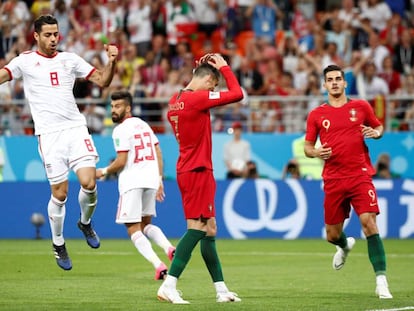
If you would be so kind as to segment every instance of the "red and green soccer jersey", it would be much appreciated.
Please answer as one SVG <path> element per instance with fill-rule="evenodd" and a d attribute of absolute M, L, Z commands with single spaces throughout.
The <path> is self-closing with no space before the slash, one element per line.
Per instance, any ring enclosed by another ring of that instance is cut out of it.
<path fill-rule="evenodd" d="M 239 101 L 243 98 L 243 94 L 237 79 L 232 72 L 229 66 L 224 66 L 220 70 L 227 84 L 228 90 L 219 92 L 204 90 L 193 91 L 187 89 L 173 95 L 169 102 L 167 116 L 179 145 L 179 156 L 176 169 L 178 173 L 186 172 L 201 168 L 212 170 L 212 142 L 211 131 L 210 108 Z"/>
<path fill-rule="evenodd" d="M 307 119 L 306 141 L 316 142 L 318 135 L 322 145 L 332 148 L 332 155 L 325 163 L 322 175 L 324 179 L 342 178 L 355 176 L 366 175 L 371 176 L 375 174 L 375 170 L 372 165 L 362 132 L 362 125 L 375 128 L 382 124 L 376 117 L 372 108 L 366 100 L 349 100 L 346 104 L 341 107 L 334 107 L 325 103 L 311 111 Z"/>

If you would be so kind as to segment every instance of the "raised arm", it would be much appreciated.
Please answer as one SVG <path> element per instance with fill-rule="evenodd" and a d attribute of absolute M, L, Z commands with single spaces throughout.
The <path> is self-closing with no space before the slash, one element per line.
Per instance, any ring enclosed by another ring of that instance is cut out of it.
<path fill-rule="evenodd" d="M 236 77 L 232 71 L 226 60 L 219 54 L 208 54 L 199 60 L 202 62 L 206 62 L 208 63 L 220 71 L 224 79 L 225 79 L 228 91 L 222 92 L 222 97 L 226 99 L 224 101 L 228 103 L 240 101 L 243 97 L 243 93 Z"/>
<path fill-rule="evenodd" d="M 105 48 L 107 52 L 108 58 L 108 62 L 105 67 L 101 70 L 95 70 L 89 78 L 89 80 L 95 83 L 101 87 L 105 87 L 109 86 L 113 78 L 115 72 L 117 59 L 118 55 L 118 48 L 114 45 L 105 45 Z"/>

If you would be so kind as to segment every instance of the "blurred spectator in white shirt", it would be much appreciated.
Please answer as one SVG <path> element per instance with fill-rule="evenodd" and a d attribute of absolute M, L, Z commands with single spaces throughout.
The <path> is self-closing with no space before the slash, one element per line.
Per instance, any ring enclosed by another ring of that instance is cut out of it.
<path fill-rule="evenodd" d="M 380 78 L 377 74 L 376 65 L 372 62 L 367 62 L 363 67 L 362 72 L 358 75 L 357 80 L 357 85 L 358 95 L 364 98 L 371 99 L 379 95 L 389 95 L 389 89 L 388 85 L 384 79 Z"/>
<path fill-rule="evenodd" d="M 338 19 L 342 21 L 343 23 L 343 28 L 346 29 L 350 29 L 352 24 L 354 20 L 358 18 L 359 10 L 355 5 L 355 1 L 353 0 L 342 0 L 342 5 L 339 11 L 338 15 Z"/>
<path fill-rule="evenodd" d="M 136 46 L 137 56 L 141 57 L 145 57 L 147 52 L 151 47 L 152 35 L 151 10 L 150 1 L 146 0 L 136 0 L 130 2 L 126 24 L 128 30 L 129 36 L 129 41 Z"/>
<path fill-rule="evenodd" d="M 94 7 L 99 13 L 101 19 L 102 33 L 107 36 L 111 33 L 115 32 L 117 30 L 122 30 L 124 26 L 124 16 L 125 12 L 121 2 L 117 0 L 107 0 L 105 4 L 98 4 L 96 0 L 91 0 L 91 2 L 94 6 Z"/>
<path fill-rule="evenodd" d="M 250 143 L 242 138 L 243 127 L 240 122 L 234 122 L 230 132 L 233 136 L 232 140 L 228 141 L 224 146 L 224 159 L 227 169 L 227 179 L 236 178 L 242 178 L 246 167 L 246 163 L 250 160 L 251 154 L 251 150 Z"/>
<path fill-rule="evenodd" d="M 220 5 L 221 1 L 217 0 L 189 0 L 194 10 L 195 18 L 198 24 L 198 31 L 205 33 L 208 40 L 210 40 L 213 33 L 219 27 L 220 23 L 219 17 Z"/>
<path fill-rule="evenodd" d="M 361 51 L 364 56 L 369 56 L 375 64 L 377 72 L 379 73 L 383 71 L 383 62 L 384 58 L 390 54 L 390 52 L 385 46 L 380 43 L 379 36 L 375 31 L 371 31 L 369 35 L 369 46 Z"/>
<path fill-rule="evenodd" d="M 368 0 L 364 1 L 359 1 L 359 5 L 361 9 L 361 14 L 369 18 L 371 25 L 375 30 L 379 32 L 385 29 L 389 20 L 392 16 L 392 12 L 390 8 L 387 3 L 382 0 Z"/>

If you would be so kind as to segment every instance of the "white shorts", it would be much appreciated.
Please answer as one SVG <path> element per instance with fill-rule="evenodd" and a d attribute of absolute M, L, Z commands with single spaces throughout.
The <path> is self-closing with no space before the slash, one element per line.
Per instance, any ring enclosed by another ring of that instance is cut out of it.
<path fill-rule="evenodd" d="M 152 189 L 134 188 L 120 195 L 119 199 L 117 212 L 116 217 L 116 223 L 120 224 L 131 223 L 136 223 L 141 222 L 143 216 L 156 216 L 156 190 Z"/>
<path fill-rule="evenodd" d="M 98 155 L 91 136 L 88 131 L 86 126 L 81 126 L 60 131 L 44 134 L 38 136 L 38 147 L 40 156 L 42 159 L 46 172 L 46 174 L 50 184 L 57 184 L 66 181 L 68 178 L 69 170 L 73 170 L 75 173 L 79 168 L 86 167 L 96 167 L 96 163 L 98 160 Z"/>

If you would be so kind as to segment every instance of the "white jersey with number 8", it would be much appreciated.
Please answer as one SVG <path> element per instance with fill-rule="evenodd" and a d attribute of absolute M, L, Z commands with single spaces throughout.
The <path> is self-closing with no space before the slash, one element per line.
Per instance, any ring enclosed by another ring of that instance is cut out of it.
<path fill-rule="evenodd" d="M 74 82 L 76 78 L 87 78 L 95 71 L 94 67 L 76 54 L 67 52 L 58 52 L 54 57 L 46 57 L 34 51 L 29 51 L 23 53 L 11 60 L 5 68 L 9 73 L 11 79 L 16 79 L 23 78 L 24 82 L 24 92 L 29 104 L 35 127 L 35 134 L 38 135 L 57 131 L 82 125 L 86 125 L 85 117 L 81 114 L 77 106 L 73 92 Z"/>

